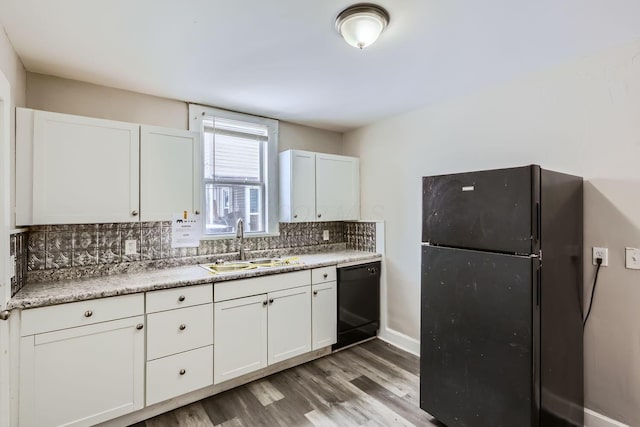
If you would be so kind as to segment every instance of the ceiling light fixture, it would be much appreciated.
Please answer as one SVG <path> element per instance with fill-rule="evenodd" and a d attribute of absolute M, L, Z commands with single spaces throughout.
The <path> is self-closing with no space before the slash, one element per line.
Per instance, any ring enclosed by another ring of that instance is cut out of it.
<path fill-rule="evenodd" d="M 389 13 L 383 8 L 374 4 L 362 3 L 350 6 L 338 14 L 335 24 L 337 30 L 348 44 L 357 48 L 362 49 L 374 43 L 389 23 Z"/>

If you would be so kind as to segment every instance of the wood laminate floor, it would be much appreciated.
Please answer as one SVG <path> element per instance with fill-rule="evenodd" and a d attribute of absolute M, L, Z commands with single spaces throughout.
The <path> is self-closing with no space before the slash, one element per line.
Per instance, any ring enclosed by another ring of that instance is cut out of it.
<path fill-rule="evenodd" d="M 185 426 L 193 427 L 288 426 L 427 426 L 443 426 L 419 408 L 419 359 L 414 356 L 376 339 L 233 389 L 139 423 L 134 427 Z"/>

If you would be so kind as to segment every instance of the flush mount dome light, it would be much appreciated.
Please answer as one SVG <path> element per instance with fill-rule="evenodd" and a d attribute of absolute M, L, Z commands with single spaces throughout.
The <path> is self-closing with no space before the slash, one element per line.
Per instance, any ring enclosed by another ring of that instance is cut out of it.
<path fill-rule="evenodd" d="M 350 6 L 338 14 L 335 25 L 337 30 L 348 44 L 357 48 L 362 49 L 374 43 L 389 23 L 389 15 L 387 11 L 381 7 L 373 4 L 363 3 Z"/>

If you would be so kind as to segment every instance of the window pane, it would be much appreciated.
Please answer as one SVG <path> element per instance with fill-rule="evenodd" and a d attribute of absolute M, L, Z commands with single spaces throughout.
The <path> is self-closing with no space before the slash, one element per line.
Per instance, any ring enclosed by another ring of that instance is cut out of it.
<path fill-rule="evenodd" d="M 235 233 L 238 218 L 243 218 L 245 224 L 244 229 L 246 233 L 259 232 L 264 232 L 264 210 L 262 185 L 231 185 L 208 183 L 205 186 L 206 219 L 206 232 L 216 234 Z"/>
<path fill-rule="evenodd" d="M 216 134 L 215 139 L 214 176 L 215 180 L 222 180 L 251 181 L 258 182 L 261 178 L 261 168 L 260 153 L 262 142 L 253 140 L 224 135 Z"/>

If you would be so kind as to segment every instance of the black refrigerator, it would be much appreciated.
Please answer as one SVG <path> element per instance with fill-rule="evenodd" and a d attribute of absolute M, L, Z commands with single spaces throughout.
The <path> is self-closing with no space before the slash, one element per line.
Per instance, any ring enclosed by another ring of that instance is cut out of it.
<path fill-rule="evenodd" d="M 421 312 L 420 407 L 448 426 L 583 426 L 582 261 L 583 205 L 583 181 L 580 177 L 554 172 L 531 165 L 523 167 L 424 177 L 421 270 Z"/>

